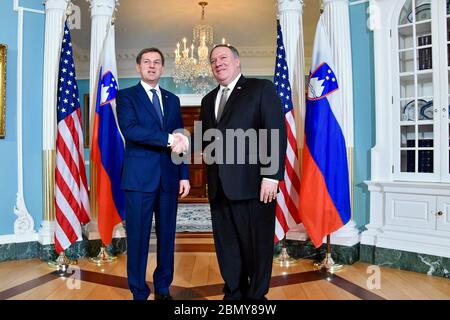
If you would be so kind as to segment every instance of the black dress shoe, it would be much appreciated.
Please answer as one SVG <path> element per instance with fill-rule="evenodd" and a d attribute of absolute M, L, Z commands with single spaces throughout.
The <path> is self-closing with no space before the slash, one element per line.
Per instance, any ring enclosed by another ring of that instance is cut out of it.
<path fill-rule="evenodd" d="M 171 293 L 165 294 L 159 294 L 155 293 L 155 300 L 173 300 L 173 297 L 169 294 Z"/>

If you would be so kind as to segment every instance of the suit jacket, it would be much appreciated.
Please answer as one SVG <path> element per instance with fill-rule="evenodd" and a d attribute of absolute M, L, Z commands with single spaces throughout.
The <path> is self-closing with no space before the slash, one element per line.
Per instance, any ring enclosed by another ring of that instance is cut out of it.
<path fill-rule="evenodd" d="M 285 121 L 281 102 L 276 93 L 273 83 L 267 80 L 248 78 L 241 76 L 228 99 L 218 124 L 215 115 L 215 102 L 219 87 L 210 92 L 202 99 L 201 110 L 202 129 L 203 133 L 207 130 L 213 128 L 219 129 L 223 137 L 223 144 L 215 140 L 203 143 L 203 152 L 211 143 L 215 143 L 216 150 L 222 150 L 224 162 L 227 157 L 226 144 L 231 138 L 227 139 L 226 129 L 241 129 L 245 131 L 249 129 L 268 129 L 267 151 L 259 148 L 260 137 L 258 137 L 258 146 L 250 145 L 246 139 L 243 152 L 238 150 L 235 144 L 234 149 L 234 164 L 213 164 L 207 165 L 208 194 L 210 199 L 215 199 L 219 178 L 225 194 L 230 200 L 243 200 L 259 198 L 261 181 L 263 177 L 279 180 L 283 180 L 284 176 L 285 157 L 287 141 Z M 258 155 L 264 154 L 278 158 L 279 165 L 275 173 L 270 175 L 262 176 L 261 169 L 270 165 L 264 163 Z M 279 129 L 278 148 L 272 151 L 270 136 L 270 129 Z M 235 164 L 240 156 L 245 158 L 245 164 Z M 251 160 L 257 158 L 256 164 Z"/>
<path fill-rule="evenodd" d="M 139 83 L 135 86 L 121 90 L 117 93 L 117 115 L 120 128 L 125 140 L 125 154 L 122 172 L 121 189 L 145 192 L 155 192 L 159 186 L 165 191 L 179 191 L 179 180 L 190 178 L 187 164 L 175 165 L 171 159 L 171 151 L 168 146 L 168 134 L 175 130 L 183 127 L 179 98 L 170 92 L 161 88 L 162 102 L 164 113 L 163 125 L 159 119 L 157 113 L 142 85 Z"/>

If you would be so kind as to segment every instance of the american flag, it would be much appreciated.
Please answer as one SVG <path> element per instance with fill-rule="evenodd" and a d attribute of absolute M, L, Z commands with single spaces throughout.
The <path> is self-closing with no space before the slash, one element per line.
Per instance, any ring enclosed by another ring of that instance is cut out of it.
<path fill-rule="evenodd" d="M 86 176 L 83 153 L 83 142 L 81 112 L 75 71 L 70 33 L 66 22 L 65 24 L 60 56 L 57 99 L 57 127 L 55 181 L 55 207 L 56 211 L 55 248 L 58 254 L 68 248 L 72 243 L 82 239 L 81 225 L 90 222 L 90 210 Z"/>
<path fill-rule="evenodd" d="M 274 80 L 277 93 L 281 99 L 285 116 L 288 139 L 285 162 L 285 171 L 284 180 L 279 184 L 280 191 L 277 195 L 275 238 L 276 242 L 283 239 L 288 230 L 300 224 L 299 212 L 298 208 L 299 200 L 300 182 L 296 129 L 291 92 L 291 88 L 289 80 L 289 75 L 281 27 L 278 22 L 277 29 L 277 53 Z"/>

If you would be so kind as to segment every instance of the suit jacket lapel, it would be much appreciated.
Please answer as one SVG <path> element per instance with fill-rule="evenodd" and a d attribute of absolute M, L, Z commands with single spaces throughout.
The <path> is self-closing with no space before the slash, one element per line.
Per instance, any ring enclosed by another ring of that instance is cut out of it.
<path fill-rule="evenodd" d="M 136 89 L 137 95 L 139 99 L 141 102 L 141 109 L 143 109 L 156 119 L 156 121 L 160 126 L 162 129 L 161 124 L 159 118 L 157 114 L 154 106 L 151 102 L 150 99 L 141 84 L 140 83 L 135 87 Z"/>
<path fill-rule="evenodd" d="M 216 87 L 211 95 L 211 99 L 210 99 L 208 107 L 209 109 L 209 114 L 211 122 L 215 128 L 216 126 L 217 128 L 217 121 L 215 113 L 215 100 L 216 102 L 218 91 L 219 93 L 220 86 L 219 86 L 217 87 Z"/>
<path fill-rule="evenodd" d="M 233 103 L 236 98 L 237 98 L 244 87 L 243 87 L 246 81 L 245 77 L 242 74 L 235 86 L 224 107 L 224 109 L 221 117 L 219 121 L 219 123 L 220 123 L 233 107 Z"/>

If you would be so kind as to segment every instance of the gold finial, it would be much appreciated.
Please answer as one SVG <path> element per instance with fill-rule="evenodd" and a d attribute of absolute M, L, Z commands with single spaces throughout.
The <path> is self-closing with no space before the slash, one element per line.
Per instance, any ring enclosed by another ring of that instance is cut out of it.
<path fill-rule="evenodd" d="M 202 12 L 201 19 L 204 20 L 205 6 L 208 5 L 208 2 L 204 1 L 202 1 L 198 3 L 202 8 Z"/>

